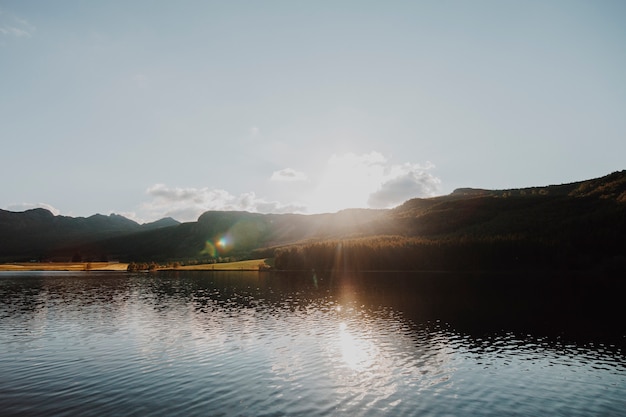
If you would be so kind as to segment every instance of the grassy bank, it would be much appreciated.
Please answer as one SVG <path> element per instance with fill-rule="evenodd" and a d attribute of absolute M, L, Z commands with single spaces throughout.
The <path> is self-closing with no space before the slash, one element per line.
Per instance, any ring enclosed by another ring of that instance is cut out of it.
<path fill-rule="evenodd" d="M 69 263 L 57 262 L 43 263 L 34 262 L 30 263 L 20 263 L 0 264 L 0 271 L 126 271 L 128 267 L 129 263 L 89 262 L 79 262 Z M 193 265 L 179 266 L 175 268 L 157 268 L 157 270 L 184 270 L 207 271 L 255 271 L 267 269 L 272 266 L 272 259 L 257 259 L 226 263 L 203 264 Z"/>
<path fill-rule="evenodd" d="M 266 269 L 272 266 L 272 259 L 256 259 L 254 260 L 250 260 L 226 263 L 202 264 L 181 266 L 174 269 L 179 270 L 213 271 L 211 270 L 220 271 L 256 271 Z"/>
<path fill-rule="evenodd" d="M 70 262 L 66 263 L 62 262 L 55 262 L 45 263 L 33 262 L 31 263 L 22 263 L 0 264 L 0 271 L 126 271 L 128 264 L 124 263 L 96 262 Z"/>

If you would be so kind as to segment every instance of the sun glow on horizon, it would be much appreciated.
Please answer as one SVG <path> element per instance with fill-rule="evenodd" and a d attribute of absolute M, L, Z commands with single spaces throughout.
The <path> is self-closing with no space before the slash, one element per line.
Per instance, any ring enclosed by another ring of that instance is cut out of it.
<path fill-rule="evenodd" d="M 334 154 L 330 157 L 324 170 L 316 181 L 317 185 L 309 196 L 306 204 L 310 213 L 321 213 L 336 212 L 344 209 L 357 208 L 390 208 L 398 205 L 411 198 L 420 197 L 428 197 L 437 195 L 441 181 L 428 171 L 436 166 L 428 161 L 423 164 L 405 162 L 400 164 L 393 164 L 387 157 L 376 151 L 362 154 L 348 153 L 340 155 Z"/>
<path fill-rule="evenodd" d="M 308 204 L 311 212 L 333 212 L 350 208 L 363 208 L 368 207 L 367 201 L 370 195 L 375 192 L 384 180 L 384 164 L 386 160 L 378 151 L 362 155 L 351 153 L 340 155 L 333 154 L 329 159 L 326 169 L 322 174 Z"/>

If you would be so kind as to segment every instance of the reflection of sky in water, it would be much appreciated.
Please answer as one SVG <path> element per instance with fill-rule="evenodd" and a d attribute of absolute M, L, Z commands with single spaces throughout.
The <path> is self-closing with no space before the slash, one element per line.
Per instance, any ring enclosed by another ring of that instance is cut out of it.
<path fill-rule="evenodd" d="M 420 346 L 409 326 L 390 310 L 370 311 L 362 306 L 340 304 L 331 297 L 319 298 L 302 304 L 295 297 L 283 297 L 274 301 L 255 298 L 246 293 L 194 290 L 193 295 L 186 299 L 175 297 L 168 301 L 168 308 L 160 308 L 152 294 L 137 294 L 142 303 L 132 303 L 127 311 L 126 322 L 132 329 L 132 338 L 138 354 L 145 361 L 144 372 L 151 371 L 157 364 L 175 367 L 178 360 L 195 357 L 195 370 L 204 369 L 204 374 L 231 380 L 235 374 L 247 375 L 252 380 L 262 379 L 276 400 L 287 397 L 316 402 L 321 398 L 343 411 L 358 407 L 373 407 L 376 403 L 383 408 L 399 404 L 408 389 L 418 389 L 422 386 L 431 386 L 442 379 L 448 371 L 442 368 L 448 360 L 441 339 L 434 346 Z"/>
<path fill-rule="evenodd" d="M 510 332 L 481 338 L 459 333 L 444 323 L 412 323 L 396 308 L 364 301 L 355 286 L 347 285 L 335 290 L 316 281 L 276 280 L 260 274 L 232 274 L 126 275 L 84 279 L 79 276 L 50 278 L 10 285 L 0 280 L 0 343 L 5 352 L 0 354 L 0 406 L 22 397 L 26 408 L 31 405 L 50 415 L 72 399 L 103 414 L 116 414 L 137 404 L 152 404 L 146 415 L 171 414 L 211 415 L 218 412 L 229 414 L 352 415 L 409 414 L 432 415 L 484 414 L 501 415 L 515 409 L 522 414 L 576 415 L 623 410 L 626 381 L 623 358 L 602 347 L 591 348 L 520 337 Z M 43 385 L 58 401 L 53 404 L 43 403 L 40 394 Z M 106 403 L 95 399 L 107 392 Z"/>

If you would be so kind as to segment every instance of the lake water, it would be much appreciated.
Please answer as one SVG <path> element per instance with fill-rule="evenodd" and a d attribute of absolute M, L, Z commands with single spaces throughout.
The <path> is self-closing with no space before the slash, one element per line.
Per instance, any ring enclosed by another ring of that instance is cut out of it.
<path fill-rule="evenodd" d="M 589 292 L 591 277 L 571 276 L 546 284 L 548 276 L 447 274 L 295 274 L 228 272 L 164 272 L 152 274 L 27 272 L 0 274 L 0 414 L 4 416 L 101 416 L 106 415 L 167 416 L 322 416 L 339 415 L 362 416 L 510 416 L 613 416 L 626 415 L 626 362 L 623 289 L 603 280 L 601 293 Z"/>

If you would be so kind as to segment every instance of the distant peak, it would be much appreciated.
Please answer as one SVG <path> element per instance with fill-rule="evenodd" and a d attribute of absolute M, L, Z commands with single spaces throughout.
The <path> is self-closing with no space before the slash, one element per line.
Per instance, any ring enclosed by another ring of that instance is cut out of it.
<path fill-rule="evenodd" d="M 455 195 L 482 195 L 489 194 L 491 191 L 485 189 L 469 188 L 457 188 L 450 194 Z"/>
<path fill-rule="evenodd" d="M 145 223 L 140 226 L 145 229 L 154 229 L 168 227 L 172 226 L 176 226 L 180 224 L 180 222 L 176 220 L 171 217 L 165 217 L 153 222 Z"/>
<path fill-rule="evenodd" d="M 54 217 L 54 215 L 50 210 L 43 208 L 35 208 L 24 211 L 24 213 L 35 214 L 41 216 L 50 217 Z"/>

